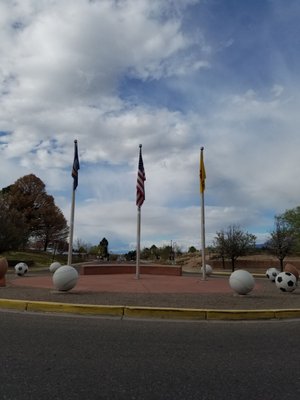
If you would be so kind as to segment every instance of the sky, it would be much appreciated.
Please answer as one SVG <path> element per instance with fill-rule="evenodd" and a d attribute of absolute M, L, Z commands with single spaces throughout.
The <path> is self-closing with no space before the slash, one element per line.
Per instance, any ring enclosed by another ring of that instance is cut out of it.
<path fill-rule="evenodd" d="M 274 228 L 274 216 L 300 205 L 299 165 L 300 137 L 300 1 L 294 0 L 0 0 L 0 188 L 8 186 L 24 175 L 33 173 L 45 182 L 47 193 L 52 195 L 69 222 L 73 181 L 71 175 L 74 153 L 74 139 L 78 140 L 80 167 L 75 210 L 74 239 L 96 246 L 105 236 L 109 243 L 109 251 L 117 253 L 135 249 L 137 238 L 136 182 L 139 147 L 141 143 L 146 177 L 145 188 L 146 198 L 141 211 L 141 247 L 174 243 L 184 251 L 191 246 L 201 247 L 201 200 L 199 188 L 199 166 L 200 148 L 204 146 L 204 160 L 206 172 L 205 207 L 205 236 L 207 246 L 212 244 L 217 232 L 234 224 L 257 236 L 257 243 L 263 243 Z"/>

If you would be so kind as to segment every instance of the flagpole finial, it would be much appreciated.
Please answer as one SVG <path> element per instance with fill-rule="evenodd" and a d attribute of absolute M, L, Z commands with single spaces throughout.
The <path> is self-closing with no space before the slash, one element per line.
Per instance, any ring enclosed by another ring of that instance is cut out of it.
<path fill-rule="evenodd" d="M 203 145 L 201 148 L 201 151 L 205 150 L 204 149 Z"/>
<path fill-rule="evenodd" d="M 139 144 L 139 148 L 142 148 L 142 144 Z"/>
<path fill-rule="evenodd" d="M 75 145 L 77 142 L 76 138 L 74 141 Z"/>

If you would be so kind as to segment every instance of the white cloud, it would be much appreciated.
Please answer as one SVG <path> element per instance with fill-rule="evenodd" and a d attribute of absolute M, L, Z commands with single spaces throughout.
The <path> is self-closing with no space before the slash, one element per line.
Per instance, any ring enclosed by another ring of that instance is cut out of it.
<path fill-rule="evenodd" d="M 252 71 L 243 70 L 238 77 L 244 83 L 238 86 L 236 68 L 230 75 L 218 58 L 227 54 L 230 61 L 240 42 L 233 32 L 223 38 L 222 51 L 210 43 L 210 31 L 219 27 L 206 26 L 201 14 L 210 4 L 189 0 L 144 0 L 76 2 L 70 0 L 52 1 L 25 0 L 0 3 L 0 23 L 2 28 L 0 36 L 0 169 L 9 173 L 1 177 L 1 188 L 28 173 L 34 173 L 43 180 L 68 219 L 69 207 L 70 172 L 73 156 L 73 140 L 78 138 L 81 166 L 77 193 L 76 236 L 93 243 L 108 235 L 120 242 L 134 243 L 136 231 L 135 186 L 138 152 L 138 145 L 142 142 L 146 177 L 146 201 L 143 207 L 143 243 L 162 243 L 172 239 L 188 247 L 200 243 L 199 150 L 204 145 L 207 176 L 206 191 L 206 220 L 207 242 L 211 242 L 216 231 L 235 222 L 261 237 L 272 221 L 272 215 L 298 205 L 300 194 L 298 187 L 299 111 L 299 82 L 296 75 L 287 76 L 287 67 L 273 66 L 273 79 L 260 85 L 253 81 Z M 260 64 L 257 74 L 265 68 Z M 197 19 L 192 12 L 199 13 Z"/>

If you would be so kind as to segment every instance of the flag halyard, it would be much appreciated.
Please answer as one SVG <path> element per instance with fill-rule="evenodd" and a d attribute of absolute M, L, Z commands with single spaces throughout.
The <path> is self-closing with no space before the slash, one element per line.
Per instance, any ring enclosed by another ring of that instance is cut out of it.
<path fill-rule="evenodd" d="M 138 168 L 137 178 L 136 193 L 136 206 L 141 207 L 145 199 L 145 187 L 144 183 L 146 179 L 145 173 L 142 156 L 142 145 L 140 145 L 139 159 Z"/>
<path fill-rule="evenodd" d="M 74 141 L 75 146 L 74 155 L 74 160 L 72 169 L 73 185 L 73 190 L 75 191 L 78 185 L 78 171 L 80 168 L 78 153 L 78 151 L 77 140 Z"/>

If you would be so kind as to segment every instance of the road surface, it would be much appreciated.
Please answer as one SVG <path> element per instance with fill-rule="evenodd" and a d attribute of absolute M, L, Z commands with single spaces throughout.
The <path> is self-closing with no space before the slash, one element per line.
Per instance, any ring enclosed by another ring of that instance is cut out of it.
<path fill-rule="evenodd" d="M 89 317 L 21 313 L 0 311 L 1 360 L 0 379 L 0 400 L 92 399 L 185 400 L 217 400 L 228 399 L 265 400 L 300 399 L 300 362 L 299 343 L 300 321 L 232 322 L 195 322 L 118 320 Z"/>

